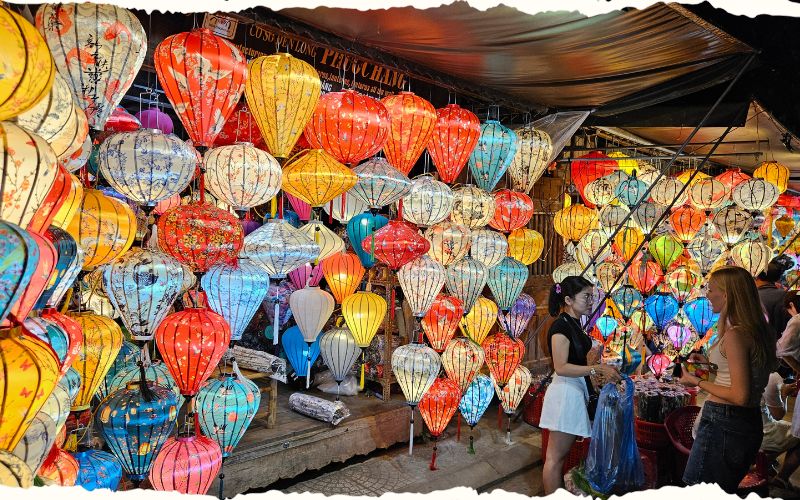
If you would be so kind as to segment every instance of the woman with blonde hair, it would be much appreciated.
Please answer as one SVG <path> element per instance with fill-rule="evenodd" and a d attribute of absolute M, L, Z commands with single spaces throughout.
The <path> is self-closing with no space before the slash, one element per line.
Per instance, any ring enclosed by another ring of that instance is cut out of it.
<path fill-rule="evenodd" d="M 760 402 L 770 374 L 778 365 L 776 354 L 776 339 L 766 320 L 753 277 L 741 267 L 724 266 L 713 272 L 709 279 L 707 296 L 714 312 L 719 313 L 718 327 L 718 339 L 709 351 L 709 361 L 718 366 L 714 382 L 699 379 L 684 369 L 680 380 L 685 386 L 698 387 L 709 394 L 701 414 L 697 434 L 682 480 L 689 485 L 705 482 L 719 484 L 727 493 L 734 493 L 755 459 L 761 443 L 763 434 Z M 694 361 L 701 355 L 692 355 Z"/>

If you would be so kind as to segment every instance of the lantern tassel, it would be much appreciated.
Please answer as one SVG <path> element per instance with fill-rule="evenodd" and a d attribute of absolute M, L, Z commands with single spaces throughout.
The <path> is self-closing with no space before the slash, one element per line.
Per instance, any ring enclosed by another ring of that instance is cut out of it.
<path fill-rule="evenodd" d="M 461 416 L 459 415 L 455 418 L 457 418 L 457 431 L 456 438 L 458 442 L 460 442 L 461 426 Z"/>
<path fill-rule="evenodd" d="M 306 383 L 306 389 L 309 389 L 310 385 L 311 362 L 310 351 L 310 345 L 309 348 L 309 357 L 307 358 L 307 362 Z"/>
<path fill-rule="evenodd" d="M 469 440 L 468 453 L 471 454 L 475 455 L 474 442 L 474 437 L 472 433 L 472 427 L 471 427 Z"/>
<path fill-rule="evenodd" d="M 342 383 L 337 381 L 337 391 L 336 400 L 334 401 L 339 401 L 340 399 L 340 384 Z"/>
<path fill-rule="evenodd" d="M 508 414 L 507 424 L 506 433 L 506 444 L 510 444 L 509 445 L 513 444 L 512 440 L 511 439 L 511 416 L 512 415 Z"/>
<path fill-rule="evenodd" d="M 409 449 L 409 456 L 413 455 L 414 430 L 414 408 L 415 407 L 411 406 L 410 430 Z"/>
<path fill-rule="evenodd" d="M 362 355 L 362 361 L 360 371 L 360 375 L 359 390 L 362 391 L 364 390 L 365 382 L 365 362 L 363 358 L 363 352 Z"/>
<path fill-rule="evenodd" d="M 224 471 L 224 465 L 226 457 L 223 457 L 221 461 L 220 471 L 219 476 L 219 487 L 218 500 L 224 500 L 224 495 L 223 491 L 224 487 L 224 480 L 225 476 Z"/>
<path fill-rule="evenodd" d="M 273 334 L 273 345 L 278 345 L 279 323 L 280 305 L 277 300 L 274 307 Z"/>
<path fill-rule="evenodd" d="M 328 212 L 329 218 L 329 224 L 333 224 L 333 201 L 329 202 L 329 208 Z"/>
<path fill-rule="evenodd" d="M 271 219 L 275 219 L 277 212 L 277 207 L 278 195 L 275 195 L 270 202 L 270 207 Z"/>
<path fill-rule="evenodd" d="M 429 465 L 429 469 L 432 471 L 438 470 L 435 463 L 436 461 L 437 451 L 437 447 L 436 438 L 434 441 L 433 451 L 431 461 Z"/>

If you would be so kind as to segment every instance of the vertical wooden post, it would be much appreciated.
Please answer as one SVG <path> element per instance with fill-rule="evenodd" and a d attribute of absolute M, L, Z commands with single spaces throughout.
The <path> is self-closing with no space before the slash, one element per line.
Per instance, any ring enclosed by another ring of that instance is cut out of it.
<path fill-rule="evenodd" d="M 270 388 L 269 413 L 267 421 L 267 428 L 271 429 L 275 427 L 277 414 L 277 398 L 278 384 L 276 379 L 270 379 Z"/>

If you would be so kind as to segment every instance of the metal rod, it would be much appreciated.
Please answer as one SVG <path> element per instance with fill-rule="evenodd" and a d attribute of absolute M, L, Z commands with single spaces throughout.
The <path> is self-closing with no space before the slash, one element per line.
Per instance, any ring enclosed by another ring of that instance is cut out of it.
<path fill-rule="evenodd" d="M 638 149 L 661 148 L 669 148 L 680 147 L 682 144 L 639 144 L 641 145 L 606 147 L 595 147 L 593 148 L 577 146 L 567 146 L 562 149 L 562 151 L 614 151 L 624 149 Z M 758 144 L 767 141 L 766 139 L 762 140 L 747 140 L 727 141 L 722 145 L 751 144 Z M 690 147 L 695 146 L 700 147 L 711 146 L 714 142 L 710 140 L 709 142 L 697 143 L 690 143 L 685 146 Z"/>
<path fill-rule="evenodd" d="M 662 155 L 660 156 L 627 156 L 624 158 L 618 158 L 622 161 L 629 160 L 663 160 L 675 158 L 675 155 Z M 758 157 L 763 156 L 764 152 L 759 151 L 755 152 L 722 153 L 711 154 L 710 156 L 713 157 L 749 156 Z M 588 162 L 594 162 L 598 161 L 598 158 L 576 158 L 572 159 L 563 159 L 557 160 L 557 163 Z M 688 155 L 680 154 L 677 159 L 701 159 L 706 157 L 702 154 L 690 154 Z"/>

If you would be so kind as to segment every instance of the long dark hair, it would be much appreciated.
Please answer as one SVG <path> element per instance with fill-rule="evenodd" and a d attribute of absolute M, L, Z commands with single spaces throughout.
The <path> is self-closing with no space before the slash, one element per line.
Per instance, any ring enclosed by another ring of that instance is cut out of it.
<path fill-rule="evenodd" d="M 567 296 L 573 298 L 584 289 L 593 287 L 593 284 L 585 278 L 578 276 L 568 276 L 561 283 L 557 283 L 551 286 L 548 303 L 548 311 L 551 316 L 555 317 L 559 315 L 562 307 L 566 304 L 565 299 Z"/>

